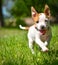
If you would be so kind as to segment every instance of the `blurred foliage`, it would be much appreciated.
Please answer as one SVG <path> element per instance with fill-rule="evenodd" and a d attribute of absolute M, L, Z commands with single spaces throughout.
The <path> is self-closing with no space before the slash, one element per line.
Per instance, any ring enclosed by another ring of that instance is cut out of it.
<path fill-rule="evenodd" d="M 11 12 L 11 14 L 15 16 L 15 17 L 19 17 L 24 16 L 22 17 L 27 16 L 31 16 L 31 9 L 30 11 L 31 7 L 31 5 L 32 7 L 33 5 L 38 12 L 43 12 L 44 6 L 46 4 L 48 4 L 51 10 L 52 15 L 54 15 L 58 14 L 58 0 L 16 0 L 15 3 L 15 4 L 12 9 Z"/>
<path fill-rule="evenodd" d="M 31 15 L 31 6 L 33 6 L 37 11 L 38 12 L 43 12 L 44 11 L 44 7 L 46 3 L 50 8 L 51 12 L 51 15 L 55 17 L 57 20 L 58 23 L 58 0 L 14 0 L 15 4 L 14 2 L 14 5 L 11 10 L 11 14 L 16 18 L 16 26 L 18 26 L 20 24 L 25 25 L 25 23 L 22 19 L 21 21 L 21 18 L 26 17 L 32 16 Z"/>
<path fill-rule="evenodd" d="M 12 28 L 10 27 L 15 28 L 19 28 L 19 26 L 20 24 L 24 26 L 26 26 L 26 23 L 24 22 L 25 21 L 19 18 L 15 19 L 16 18 L 11 19 L 7 19 L 9 18 L 5 19 L 5 23 L 4 21 L 5 25 L 5 27 Z"/>
<path fill-rule="evenodd" d="M 25 22 L 22 20 L 18 18 L 16 22 L 16 27 L 19 27 L 19 23 L 20 24 L 24 26 L 26 26 Z"/>

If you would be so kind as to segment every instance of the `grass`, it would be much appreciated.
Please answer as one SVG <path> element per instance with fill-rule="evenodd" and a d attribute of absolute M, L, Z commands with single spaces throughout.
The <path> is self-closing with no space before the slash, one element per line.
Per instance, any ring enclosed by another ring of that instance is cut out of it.
<path fill-rule="evenodd" d="M 35 43 L 34 45 L 34 49 L 36 54 L 32 55 L 32 54 L 28 46 L 27 31 L 16 29 L 1 28 L 0 29 L 0 65 L 58 65 L 58 26 L 57 25 L 53 25 L 55 26 L 52 26 L 52 32 L 53 36 L 49 45 L 49 52 L 45 53 L 41 52 L 39 48 Z"/>

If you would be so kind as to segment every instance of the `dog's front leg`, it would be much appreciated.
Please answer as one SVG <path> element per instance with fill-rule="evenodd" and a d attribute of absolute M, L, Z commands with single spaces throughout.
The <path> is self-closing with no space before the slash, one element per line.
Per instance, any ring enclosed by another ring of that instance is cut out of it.
<path fill-rule="evenodd" d="M 49 51 L 48 50 L 48 49 L 42 41 L 38 38 L 36 38 L 35 42 L 40 46 L 43 52 Z"/>

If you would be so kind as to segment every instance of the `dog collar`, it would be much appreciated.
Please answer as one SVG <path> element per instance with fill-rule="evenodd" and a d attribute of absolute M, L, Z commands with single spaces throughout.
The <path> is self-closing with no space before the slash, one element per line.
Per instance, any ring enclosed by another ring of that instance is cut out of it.
<path fill-rule="evenodd" d="M 46 31 L 47 30 L 40 30 L 36 27 L 34 28 L 38 31 L 41 31 L 39 32 L 43 35 L 45 35 Z"/>

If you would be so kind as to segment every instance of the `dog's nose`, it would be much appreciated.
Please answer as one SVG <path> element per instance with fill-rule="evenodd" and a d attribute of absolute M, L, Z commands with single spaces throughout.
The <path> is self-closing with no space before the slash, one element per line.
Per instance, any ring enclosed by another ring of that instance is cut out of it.
<path fill-rule="evenodd" d="M 45 26 L 41 26 L 41 29 L 45 29 Z"/>

